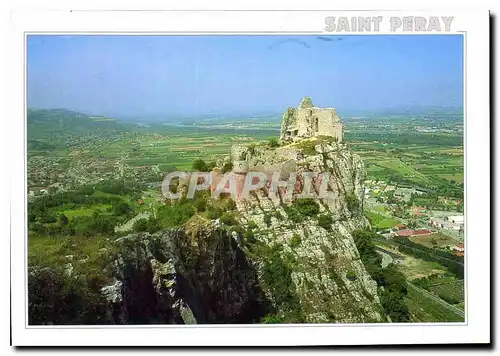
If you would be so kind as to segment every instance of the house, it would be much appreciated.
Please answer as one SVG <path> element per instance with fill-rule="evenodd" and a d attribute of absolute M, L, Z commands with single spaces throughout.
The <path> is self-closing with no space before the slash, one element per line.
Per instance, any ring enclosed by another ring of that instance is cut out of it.
<path fill-rule="evenodd" d="M 407 226 L 401 223 L 399 223 L 395 225 L 395 228 L 398 230 L 406 229 L 407 227 Z"/>
<path fill-rule="evenodd" d="M 455 224 L 463 224 L 464 222 L 464 216 L 462 215 L 458 215 L 454 216 L 448 216 L 447 220 Z"/>
<path fill-rule="evenodd" d="M 427 229 L 418 229 L 413 231 L 413 235 L 411 236 L 423 235 L 427 235 L 432 234 L 432 231 L 431 231 Z"/>
<path fill-rule="evenodd" d="M 395 232 L 395 236 L 400 237 L 409 237 L 413 235 L 413 230 L 411 229 L 405 229 Z"/>
<path fill-rule="evenodd" d="M 452 230 L 460 231 L 463 230 L 463 222 L 460 223 L 460 218 L 454 217 L 453 218 L 455 219 L 451 220 L 450 221 L 450 217 L 446 218 L 436 218 L 432 217 L 434 218 L 430 218 L 428 225 L 431 226 L 441 229 Z"/>
<path fill-rule="evenodd" d="M 427 229 L 415 229 L 417 230 L 409 229 L 404 229 L 402 230 L 396 231 L 394 234 L 394 236 L 401 237 L 407 237 L 423 235 L 427 235 L 432 234 L 432 231 L 431 231 Z"/>
<path fill-rule="evenodd" d="M 454 245 L 456 246 L 451 247 L 451 250 L 457 252 L 457 254 L 459 253 L 463 253 L 464 251 L 464 245 L 463 243 L 459 243 L 459 244 Z"/>

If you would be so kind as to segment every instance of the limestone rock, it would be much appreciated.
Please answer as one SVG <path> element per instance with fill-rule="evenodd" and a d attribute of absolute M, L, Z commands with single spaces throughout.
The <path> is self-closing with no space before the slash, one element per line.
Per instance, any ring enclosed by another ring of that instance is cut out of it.
<path fill-rule="evenodd" d="M 105 286 L 101 288 L 101 292 L 108 302 L 112 303 L 118 303 L 122 301 L 122 282 L 119 280 L 115 279 L 114 283 L 110 285 Z"/>
<path fill-rule="evenodd" d="M 115 241 L 118 256 L 115 261 L 113 273 L 122 285 L 118 313 L 114 308 L 113 315 L 113 323 L 160 323 L 164 324 L 179 323 L 249 323 L 265 315 L 266 301 L 257 281 L 257 275 L 230 232 L 212 222 L 207 222 L 175 229 L 160 231 L 154 234 L 144 233 L 135 233 L 120 238 Z M 119 300 L 111 297 L 118 289 L 110 286 L 102 292 L 109 296 L 109 300 Z"/>
<path fill-rule="evenodd" d="M 293 287 L 298 297 L 305 322 L 338 322 L 347 323 L 370 322 L 385 322 L 387 319 L 381 307 L 377 292 L 377 285 L 365 269 L 358 252 L 351 233 L 355 229 L 368 228 L 369 224 L 363 214 L 363 201 L 365 172 L 362 160 L 343 144 L 338 142 L 313 138 L 295 142 L 272 150 L 256 147 L 253 154 L 248 157 L 251 170 L 277 171 L 290 173 L 294 171 L 299 175 L 308 171 L 328 173 L 328 184 L 329 194 L 327 198 L 318 200 L 320 214 L 330 215 L 333 222 L 330 229 L 319 226 L 316 217 L 308 217 L 299 222 L 292 221 L 287 212 L 288 203 L 269 198 L 265 191 L 260 191 L 243 201 L 238 202 L 237 206 L 244 222 L 252 221 L 258 226 L 254 231 L 257 240 L 269 245 L 283 246 L 283 255 L 293 256 L 294 264 L 292 275 Z M 299 236 L 301 241 L 299 245 L 291 243 L 293 235 Z M 262 260 L 257 270 L 261 270 L 266 261 Z"/>

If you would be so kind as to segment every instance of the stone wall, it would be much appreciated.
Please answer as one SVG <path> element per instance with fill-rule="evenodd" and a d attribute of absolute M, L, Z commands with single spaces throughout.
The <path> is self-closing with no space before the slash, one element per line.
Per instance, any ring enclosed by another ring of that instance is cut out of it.
<path fill-rule="evenodd" d="M 320 108 L 312 106 L 311 98 L 304 98 L 299 106 L 294 109 L 287 109 L 283 116 L 280 139 L 284 140 L 288 139 L 303 138 L 318 136 L 327 136 L 336 137 L 339 143 L 343 141 L 343 126 L 334 108 Z"/>

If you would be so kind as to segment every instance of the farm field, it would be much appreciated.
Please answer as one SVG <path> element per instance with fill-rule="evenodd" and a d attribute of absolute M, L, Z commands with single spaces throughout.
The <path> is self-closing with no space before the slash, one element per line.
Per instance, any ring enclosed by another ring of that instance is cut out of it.
<path fill-rule="evenodd" d="M 371 225 L 378 229 L 385 229 L 393 227 L 398 223 L 398 221 L 392 218 L 367 210 L 365 210 L 365 215 L 368 219 L 369 220 Z"/>
<path fill-rule="evenodd" d="M 433 248 L 435 247 L 439 248 L 446 247 L 452 245 L 454 245 L 458 242 L 454 239 L 442 233 L 439 232 L 428 235 L 413 236 L 409 238 L 412 241 L 423 245 L 427 247 Z"/>
<path fill-rule="evenodd" d="M 420 150 L 415 148 L 411 149 L 407 148 L 408 153 L 404 149 L 396 150 L 367 150 L 368 146 L 372 146 L 375 144 L 368 144 L 360 146 L 355 145 L 354 150 L 362 157 L 366 167 L 369 179 L 384 180 L 390 177 L 403 183 L 412 184 L 423 187 L 440 183 L 452 187 L 457 183 L 463 183 L 463 158 L 452 154 L 444 153 L 442 149 L 438 147 L 426 147 Z M 362 147 L 364 149 L 355 149 Z"/>
<path fill-rule="evenodd" d="M 65 209 L 59 209 L 54 212 L 57 214 L 63 214 L 70 219 L 80 216 L 92 216 L 94 212 L 94 211 L 99 210 L 103 212 L 105 212 L 112 207 L 110 204 L 98 204 L 90 207 L 85 207 Z"/>
<path fill-rule="evenodd" d="M 408 255 L 404 255 L 404 259 L 398 266 L 403 274 L 407 277 L 408 280 L 416 279 L 428 276 L 434 274 L 446 274 L 446 268 L 442 266 L 436 262 L 431 262 L 418 259 Z"/>
<path fill-rule="evenodd" d="M 152 166 L 157 165 L 160 171 L 189 170 L 193 161 L 200 158 L 209 161 L 216 160 L 222 156 L 229 154 L 232 145 L 240 143 L 250 143 L 266 137 L 273 134 L 269 130 L 260 132 L 253 136 L 248 136 L 246 131 L 232 135 L 223 131 L 216 131 L 209 129 L 194 129 L 185 133 L 186 128 L 182 128 L 183 134 L 176 132 L 179 128 L 175 127 L 162 128 L 166 133 L 144 133 L 140 135 L 131 135 L 117 141 L 105 142 L 91 154 L 105 158 L 120 159 L 124 164 L 134 167 Z"/>
<path fill-rule="evenodd" d="M 416 289 L 409 286 L 407 295 L 405 299 L 407 305 L 411 316 L 414 322 L 463 322 L 465 318 L 452 310 L 444 306 L 439 302 Z"/>
<path fill-rule="evenodd" d="M 464 302 L 464 280 L 453 280 L 448 282 L 440 283 L 432 285 L 428 288 L 430 292 L 437 295 L 442 299 L 452 304 L 456 304 Z"/>

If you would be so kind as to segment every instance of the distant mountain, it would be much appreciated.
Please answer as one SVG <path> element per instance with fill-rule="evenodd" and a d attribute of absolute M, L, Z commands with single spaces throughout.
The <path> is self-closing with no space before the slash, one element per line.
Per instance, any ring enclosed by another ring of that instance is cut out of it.
<path fill-rule="evenodd" d="M 139 127 L 138 124 L 121 122 L 115 119 L 101 116 L 91 116 L 81 113 L 65 109 L 27 109 L 27 127 L 28 139 L 67 136 L 75 135 L 80 136 L 94 133 L 117 132 L 125 132 L 135 130 Z"/>
<path fill-rule="evenodd" d="M 430 115 L 432 116 L 439 115 L 447 115 L 451 118 L 463 115 L 463 107 L 452 107 L 430 106 L 394 106 L 394 107 L 366 110 L 368 109 L 354 109 L 346 110 L 338 109 L 339 115 L 342 117 L 363 117 L 368 118 L 375 117 L 379 118 L 382 117 L 407 116 L 422 117 Z"/>

